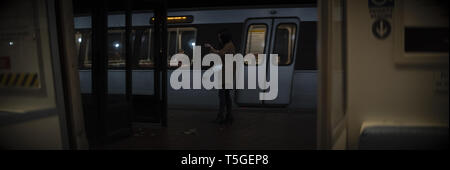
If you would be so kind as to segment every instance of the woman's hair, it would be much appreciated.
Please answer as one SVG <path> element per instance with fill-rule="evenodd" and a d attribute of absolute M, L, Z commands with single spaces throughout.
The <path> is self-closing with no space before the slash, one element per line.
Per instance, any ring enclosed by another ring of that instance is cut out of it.
<path fill-rule="evenodd" d="M 221 46 L 223 46 L 227 43 L 232 41 L 232 36 L 228 29 L 224 29 L 220 31 L 219 30 L 218 34 L 222 42 Z"/>

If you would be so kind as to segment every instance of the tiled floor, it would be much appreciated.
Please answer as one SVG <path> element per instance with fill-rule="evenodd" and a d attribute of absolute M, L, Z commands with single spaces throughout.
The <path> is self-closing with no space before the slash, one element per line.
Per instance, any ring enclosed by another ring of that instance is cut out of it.
<path fill-rule="evenodd" d="M 315 149 L 316 139 L 316 116 L 315 112 L 297 111 L 288 111 L 281 109 L 268 109 L 242 108 L 234 110 L 235 120 L 233 125 L 223 126 L 211 122 L 216 116 L 217 111 L 211 110 L 168 110 L 168 127 L 164 128 L 156 126 L 138 127 L 134 128 L 134 134 L 130 137 L 108 145 L 105 149 L 240 149 L 244 150 L 259 149 Z"/>

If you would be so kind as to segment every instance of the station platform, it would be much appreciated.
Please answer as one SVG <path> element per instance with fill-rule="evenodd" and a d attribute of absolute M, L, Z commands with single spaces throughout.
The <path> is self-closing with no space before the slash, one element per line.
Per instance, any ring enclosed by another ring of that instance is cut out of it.
<path fill-rule="evenodd" d="M 278 150 L 304 150 L 315 149 L 316 141 L 316 111 L 289 111 L 281 109 L 276 109 L 241 108 L 233 110 L 235 121 L 230 125 L 221 125 L 213 122 L 216 116 L 217 110 L 184 110 L 172 109 L 168 111 L 168 127 L 163 127 L 153 124 L 134 124 L 132 136 L 123 139 L 107 145 L 103 149 L 167 149 L 171 150 L 184 149 L 188 149 L 241 150 L 275 149 Z"/>

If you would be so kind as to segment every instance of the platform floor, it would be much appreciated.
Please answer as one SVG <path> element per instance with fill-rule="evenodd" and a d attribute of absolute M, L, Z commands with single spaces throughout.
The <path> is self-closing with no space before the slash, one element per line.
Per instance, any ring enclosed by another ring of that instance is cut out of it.
<path fill-rule="evenodd" d="M 117 141 L 106 146 L 105 149 L 209 149 L 230 150 L 237 149 L 242 150 L 265 149 L 294 150 L 315 149 L 316 141 L 316 113 L 312 111 L 288 111 L 281 109 L 241 108 L 234 110 L 235 122 L 231 125 L 220 125 L 212 122 L 216 116 L 217 111 L 213 110 L 183 110 L 173 109 L 168 111 L 168 127 L 163 128 L 157 125 L 141 124 L 135 125 L 132 136 Z"/>

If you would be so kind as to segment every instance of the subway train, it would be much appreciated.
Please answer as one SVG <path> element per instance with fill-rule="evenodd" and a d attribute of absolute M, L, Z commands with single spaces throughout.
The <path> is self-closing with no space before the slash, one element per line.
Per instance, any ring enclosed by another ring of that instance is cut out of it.
<path fill-rule="evenodd" d="M 250 53 L 257 54 L 278 54 L 279 75 L 278 96 L 275 100 L 265 101 L 258 100 L 261 89 L 245 90 L 233 90 L 234 105 L 238 106 L 267 107 L 280 107 L 288 109 L 315 110 L 317 103 L 317 68 L 316 57 L 317 11 L 316 7 L 273 8 L 225 9 L 218 10 L 214 9 L 208 9 L 193 11 L 186 10 L 168 11 L 168 60 L 175 54 L 183 53 L 192 58 L 192 51 L 194 46 L 202 46 L 202 57 L 210 52 L 203 44 L 209 43 L 218 48 L 217 33 L 225 28 L 230 31 L 237 53 L 246 54 Z M 153 28 L 152 23 L 153 15 L 152 11 L 135 11 L 132 15 L 132 32 L 131 36 L 132 42 L 132 96 L 154 96 L 154 61 L 152 45 Z M 109 13 L 108 18 L 108 95 L 125 95 L 125 13 Z M 74 16 L 76 48 L 78 52 L 80 86 L 82 94 L 90 94 L 92 87 L 91 60 L 92 56 L 91 39 L 91 16 L 79 14 Z M 167 83 L 168 108 L 217 108 L 219 104 L 217 90 L 195 89 L 189 90 L 185 89 L 175 90 Z M 168 81 L 175 68 L 169 66 L 168 75 Z M 203 74 L 207 68 L 202 68 Z M 262 60 L 257 58 L 257 62 Z"/>

